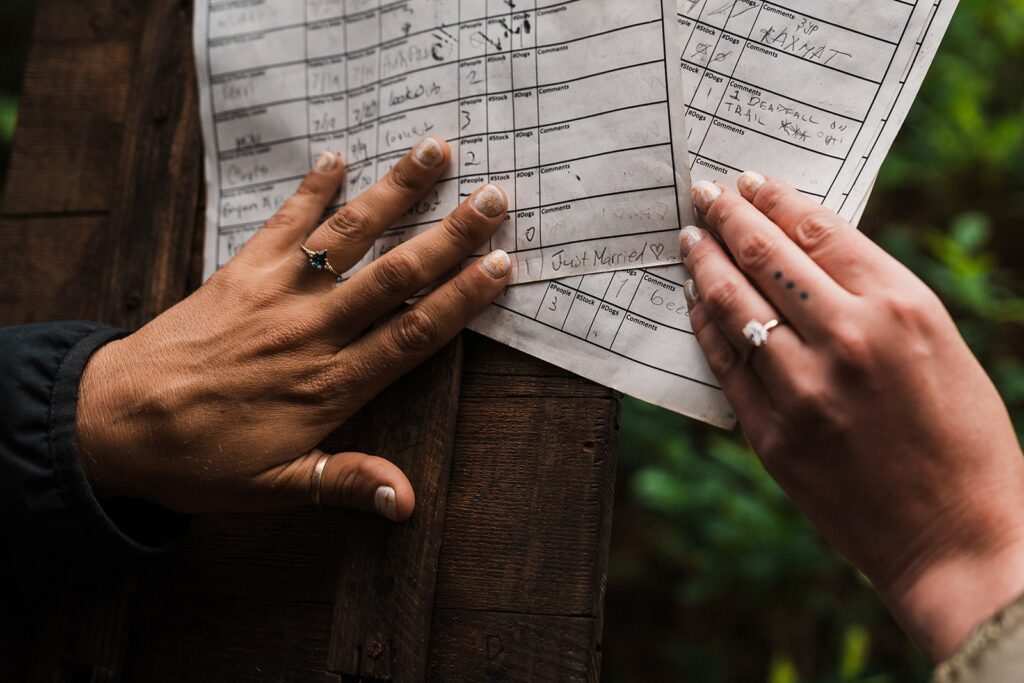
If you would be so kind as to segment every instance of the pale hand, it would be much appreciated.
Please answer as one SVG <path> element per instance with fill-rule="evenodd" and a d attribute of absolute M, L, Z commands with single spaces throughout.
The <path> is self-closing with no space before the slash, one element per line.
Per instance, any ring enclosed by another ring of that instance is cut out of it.
<path fill-rule="evenodd" d="M 750 172 L 739 178 L 740 194 L 706 182 L 694 185 L 694 202 L 722 243 L 693 227 L 682 231 L 684 259 L 695 280 L 686 287 L 693 328 L 756 453 L 801 510 L 846 557 L 870 579 L 909 634 L 935 660 L 947 657 L 972 628 L 1024 591 L 1024 459 L 1005 406 L 938 298 L 914 275 L 847 222 L 781 182 Z M 751 320 L 763 322 L 782 320 L 765 345 L 753 351 L 742 331 Z"/>

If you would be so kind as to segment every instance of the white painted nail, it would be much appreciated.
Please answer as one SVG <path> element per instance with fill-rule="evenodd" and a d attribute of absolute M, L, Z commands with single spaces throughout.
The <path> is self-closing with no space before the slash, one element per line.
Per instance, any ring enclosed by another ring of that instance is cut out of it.
<path fill-rule="evenodd" d="M 699 291 L 693 279 L 690 279 L 685 282 L 683 286 L 684 296 L 688 306 L 691 310 L 696 305 L 700 298 Z"/>
<path fill-rule="evenodd" d="M 488 184 L 476 195 L 473 201 L 474 206 L 479 212 L 488 217 L 493 218 L 500 216 L 506 211 L 506 202 L 504 194 L 498 187 Z"/>
<path fill-rule="evenodd" d="M 507 275 L 511 268 L 511 259 L 507 252 L 500 250 L 495 250 L 484 257 L 481 261 L 481 266 L 486 273 L 495 280 L 503 279 Z"/>
<path fill-rule="evenodd" d="M 375 491 L 374 507 L 378 514 L 392 521 L 397 521 L 397 507 L 395 490 L 389 486 L 381 486 Z"/>
<path fill-rule="evenodd" d="M 442 147 L 436 139 L 429 137 L 418 143 L 414 150 L 414 156 L 419 162 L 428 167 L 434 167 L 440 164 L 444 158 L 444 152 Z"/>
<path fill-rule="evenodd" d="M 337 156 L 331 152 L 326 151 L 319 154 L 315 159 L 313 168 L 316 172 L 323 173 L 330 173 L 337 167 L 338 160 Z"/>
<path fill-rule="evenodd" d="M 744 197 L 749 199 L 767 182 L 766 177 L 759 173 L 748 171 L 741 174 L 737 180 L 737 188 Z"/>
<path fill-rule="evenodd" d="M 722 194 L 722 190 L 716 185 L 707 181 L 699 181 L 692 186 L 691 195 L 694 203 L 701 212 L 705 213 L 710 209 L 712 205 Z"/>
<path fill-rule="evenodd" d="M 680 233 L 680 247 L 683 257 L 686 258 L 692 250 L 706 235 L 705 231 L 694 226 L 685 226 Z"/>

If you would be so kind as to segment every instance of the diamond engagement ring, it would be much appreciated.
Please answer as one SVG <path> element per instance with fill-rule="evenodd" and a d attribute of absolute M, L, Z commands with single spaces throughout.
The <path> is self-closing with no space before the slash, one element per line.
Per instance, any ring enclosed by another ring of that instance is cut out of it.
<path fill-rule="evenodd" d="M 320 271 L 327 271 L 338 278 L 342 277 L 329 262 L 326 250 L 316 251 L 310 249 L 304 245 L 300 245 L 300 247 L 307 257 L 309 265 L 315 270 Z"/>
<path fill-rule="evenodd" d="M 742 331 L 743 335 L 754 349 L 759 348 L 767 344 L 771 330 L 779 326 L 780 322 L 776 318 L 766 323 L 762 323 L 756 320 L 752 320 L 746 324 Z"/>

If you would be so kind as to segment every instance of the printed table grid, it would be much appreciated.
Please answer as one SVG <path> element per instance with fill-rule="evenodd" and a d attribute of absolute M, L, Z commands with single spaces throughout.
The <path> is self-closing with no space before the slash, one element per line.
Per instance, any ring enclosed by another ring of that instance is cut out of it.
<path fill-rule="evenodd" d="M 613 346 L 627 314 L 661 327 L 693 336 L 692 330 L 676 326 L 640 313 L 634 309 L 637 295 L 645 281 L 665 283 L 675 288 L 681 288 L 683 283 L 678 283 L 647 270 L 626 270 L 607 275 L 608 283 L 600 296 L 582 289 L 583 279 L 597 276 L 584 276 L 547 282 L 547 290 L 532 318 L 538 321 L 544 309 L 555 312 L 556 302 L 549 302 L 547 295 L 553 291 L 563 294 L 558 288 L 570 291 L 569 305 L 565 308 L 560 325 L 545 323 L 554 328 L 587 341 L 603 304 L 624 314 L 608 346 Z M 565 329 L 574 307 L 579 300 L 578 295 L 595 300 L 595 311 L 587 327 L 587 331 L 584 335 L 575 334 Z M 616 278 L 625 278 L 616 293 L 616 298 L 621 295 L 627 284 L 634 280 L 628 303 L 624 305 L 617 303 L 608 296 Z M 581 280 L 578 285 L 569 284 L 571 280 Z M 552 303 L 552 308 L 546 308 L 548 303 Z"/>
<path fill-rule="evenodd" d="M 528 170 L 540 170 L 559 165 L 618 153 L 663 147 L 671 149 L 671 142 L 624 147 L 600 153 L 579 155 L 560 159 L 539 165 L 521 165 L 500 169 L 489 170 L 491 174 Z M 668 100 L 659 100 L 638 105 L 608 110 L 600 113 L 551 122 L 538 126 L 520 127 L 519 132 L 536 130 L 600 117 L 654 106 L 668 106 Z M 358 168 L 377 161 L 394 161 L 403 157 L 407 150 L 394 150 L 365 157 L 354 163 L 347 164 L 348 168 Z M 224 194 L 255 188 L 271 183 L 300 180 L 305 174 L 270 178 L 249 184 L 233 185 L 225 189 Z M 320 137 L 314 134 L 297 136 L 263 143 L 260 147 L 267 147 Z M 233 159 L 248 150 L 244 149 L 222 150 L 218 156 L 221 161 Z M 447 175 L 445 180 L 480 177 L 481 173 Z M 510 129 L 506 131 L 493 131 L 489 136 L 515 134 L 516 130 Z M 465 137 L 480 137 L 475 135 L 446 138 L 448 143 L 458 143 Z M 437 105 L 454 103 L 460 100 L 451 100 Z"/>
<path fill-rule="evenodd" d="M 626 315 L 693 339 L 693 332 L 688 329 L 673 326 L 638 313 L 633 310 L 635 298 L 646 278 L 679 287 L 681 284 L 646 269 L 631 271 L 618 271 L 610 278 L 604 296 L 597 296 L 570 284 L 565 279 L 546 283 L 546 291 L 541 301 L 541 307 L 550 302 L 547 295 L 559 288 L 572 292 L 569 309 L 565 312 L 564 319 L 568 319 L 572 307 L 577 303 L 577 295 L 596 300 L 595 311 L 586 333 L 582 334 L 572 332 L 565 329 L 565 321 L 560 326 L 541 319 L 539 309 L 532 315 L 516 308 L 505 305 L 500 300 L 493 305 L 504 311 L 533 322 L 555 332 L 568 335 L 613 355 L 689 382 L 716 390 L 721 389 L 717 384 L 709 382 L 656 365 L 646 362 L 632 355 L 626 350 L 616 350 L 615 345 L 622 327 L 626 322 Z M 609 344 L 594 341 L 591 333 L 601 310 L 602 305 L 619 310 L 621 317 Z M 637 279 L 629 304 L 624 307 L 606 300 L 608 291 L 615 282 L 615 276 L 619 276 L 628 272 L 630 276 Z"/>
<path fill-rule="evenodd" d="M 691 171 L 702 161 L 739 173 L 747 169 L 738 169 L 723 161 L 707 149 L 709 137 L 716 126 L 724 125 L 741 129 L 755 136 L 800 149 L 817 157 L 837 162 L 830 167 L 817 167 L 828 181 L 825 192 L 801 187 L 801 191 L 823 203 L 829 198 L 843 172 L 848 169 L 849 155 L 856 146 L 868 116 L 873 110 L 883 84 L 890 76 L 898 46 L 911 22 L 916 3 L 891 0 L 911 8 L 903 23 L 900 40 L 895 42 L 876 36 L 870 36 L 775 3 L 756 2 L 757 12 L 745 35 L 729 29 L 735 17 L 753 11 L 748 9 L 735 15 L 736 8 L 744 4 L 751 8 L 756 3 L 741 0 L 715 5 L 709 0 L 691 3 L 690 13 L 699 3 L 700 7 L 695 16 L 679 12 L 678 17 L 684 22 L 692 22 L 681 59 L 684 69 L 688 66 L 696 70 L 695 82 L 699 85 L 693 90 L 688 109 L 688 121 L 694 121 L 694 116 L 701 118 L 700 124 L 705 127 L 699 144 L 690 146 Z M 811 21 L 820 22 L 893 47 L 892 54 L 880 79 L 871 79 L 823 64 L 756 39 L 753 34 L 765 6 L 776 7 Z M 873 87 L 872 97 L 862 117 L 841 113 L 790 95 L 785 95 L 737 76 L 747 48 L 753 44 L 766 44 L 781 58 L 793 59 L 840 72 L 871 83 Z M 845 154 L 835 154 L 816 149 L 798 135 L 785 138 L 744 122 L 741 114 L 733 115 L 728 105 L 722 110 L 728 92 L 735 82 L 774 95 L 782 101 L 798 105 L 808 110 L 817 110 L 848 122 L 854 131 Z M 721 98 L 713 111 L 697 105 L 696 101 L 708 73 L 724 79 Z M 742 44 L 730 70 L 721 70 L 714 67 L 722 54 L 719 47 L 726 34 Z M 715 41 L 710 51 L 705 44 L 698 50 L 691 48 L 700 27 L 715 35 Z M 721 14 L 728 7 L 728 15 L 721 26 L 711 22 L 704 13 L 714 6 L 713 14 Z M 849 192 L 844 192 L 841 199 L 844 205 Z M 859 178 L 862 169 L 858 169 L 854 182 Z M 696 127 L 689 128 L 691 135 Z"/>

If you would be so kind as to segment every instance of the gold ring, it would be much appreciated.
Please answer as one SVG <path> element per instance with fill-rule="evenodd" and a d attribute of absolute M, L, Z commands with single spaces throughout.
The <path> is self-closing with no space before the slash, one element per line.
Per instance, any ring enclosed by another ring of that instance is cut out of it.
<path fill-rule="evenodd" d="M 310 494 L 314 507 L 322 507 L 321 494 L 323 475 L 324 470 L 331 456 L 328 454 L 322 454 L 315 465 L 310 484 Z"/>

